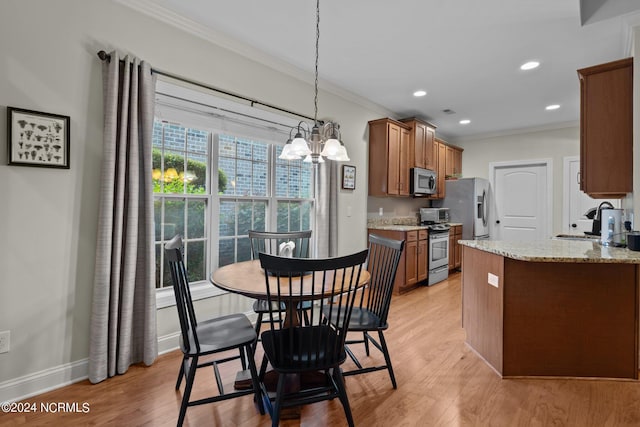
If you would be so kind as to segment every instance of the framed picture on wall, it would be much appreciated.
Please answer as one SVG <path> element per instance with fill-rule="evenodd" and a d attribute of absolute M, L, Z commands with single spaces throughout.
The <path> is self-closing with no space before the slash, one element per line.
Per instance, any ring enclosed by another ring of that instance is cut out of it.
<path fill-rule="evenodd" d="M 342 167 L 342 188 L 351 190 L 355 189 L 356 173 L 356 166 L 344 165 Z"/>
<path fill-rule="evenodd" d="M 69 169 L 70 141 L 70 117 L 61 115 L 39 112 L 11 107 L 7 107 L 8 165 L 45 167 Z"/>

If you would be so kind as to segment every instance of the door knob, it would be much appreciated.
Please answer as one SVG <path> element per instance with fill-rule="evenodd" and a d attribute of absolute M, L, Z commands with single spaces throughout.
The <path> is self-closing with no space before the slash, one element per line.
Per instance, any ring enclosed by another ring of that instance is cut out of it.
<path fill-rule="evenodd" d="M 496 224 L 500 224 L 500 220 L 496 220 Z"/>
<path fill-rule="evenodd" d="M 572 228 L 576 228 L 577 226 L 577 224 L 573 223 L 571 225 Z"/>

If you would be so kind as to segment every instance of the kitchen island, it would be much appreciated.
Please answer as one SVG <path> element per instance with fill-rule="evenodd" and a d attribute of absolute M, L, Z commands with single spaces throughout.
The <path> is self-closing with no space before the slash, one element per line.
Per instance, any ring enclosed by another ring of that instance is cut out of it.
<path fill-rule="evenodd" d="M 462 320 L 468 345 L 478 354 L 502 377 L 543 377 L 548 376 L 617 378 L 638 379 L 638 313 L 640 253 L 621 248 L 603 247 L 599 243 L 568 240 L 549 240 L 532 242 L 480 241 L 463 241 L 462 298 Z"/>

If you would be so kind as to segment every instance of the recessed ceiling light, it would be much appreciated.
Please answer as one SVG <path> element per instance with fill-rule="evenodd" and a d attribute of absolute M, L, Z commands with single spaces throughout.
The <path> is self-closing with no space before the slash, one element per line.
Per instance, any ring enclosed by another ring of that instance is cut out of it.
<path fill-rule="evenodd" d="M 466 125 L 470 123 L 471 121 L 468 119 L 464 119 L 459 121 L 459 123 L 462 125 Z"/>
<path fill-rule="evenodd" d="M 544 108 L 547 110 L 555 110 L 560 108 L 560 105 L 556 104 L 552 104 L 554 105 L 549 105 Z"/>
<path fill-rule="evenodd" d="M 418 90 L 413 93 L 413 96 L 417 97 L 421 97 L 426 95 L 428 93 L 424 90 Z"/>
<path fill-rule="evenodd" d="M 530 61 L 525 63 L 519 68 L 522 70 L 531 70 L 537 68 L 540 64 L 539 62 L 535 61 Z"/>

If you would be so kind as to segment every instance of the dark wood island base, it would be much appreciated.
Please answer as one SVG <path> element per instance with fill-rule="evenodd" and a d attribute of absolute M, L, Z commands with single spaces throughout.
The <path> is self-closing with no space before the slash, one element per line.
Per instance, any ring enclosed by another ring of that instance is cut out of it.
<path fill-rule="evenodd" d="M 467 343 L 502 377 L 574 377 L 638 379 L 638 289 L 639 277 L 638 264 L 625 261 L 620 263 L 592 259 L 587 245 L 588 256 L 573 262 L 566 258 L 559 262 L 547 259 L 540 261 L 536 257 L 517 259 L 466 244 L 463 248 L 463 320 Z M 585 245 L 590 243 L 576 242 Z"/>

